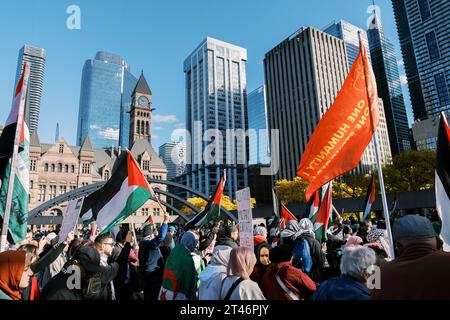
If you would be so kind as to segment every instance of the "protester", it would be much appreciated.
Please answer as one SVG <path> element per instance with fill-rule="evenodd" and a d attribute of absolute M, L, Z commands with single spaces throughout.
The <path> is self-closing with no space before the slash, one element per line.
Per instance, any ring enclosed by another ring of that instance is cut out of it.
<path fill-rule="evenodd" d="M 227 270 L 227 277 L 224 278 L 222 282 L 221 296 L 221 300 L 265 300 L 265 298 L 257 283 L 251 280 L 250 276 L 256 263 L 256 257 L 252 249 L 244 247 L 233 248 L 230 254 L 230 258 Z"/>
<path fill-rule="evenodd" d="M 367 221 L 362 221 L 360 224 L 358 232 L 355 234 L 358 236 L 362 239 L 364 244 L 368 243 L 367 237 L 370 232 L 372 228 L 372 224 L 370 220 L 365 220 Z"/>
<path fill-rule="evenodd" d="M 22 250 L 18 251 L 7 251 L 0 253 L 0 300 L 21 300 L 22 296 L 22 292 L 29 284 L 32 271 L 30 267 L 33 255 Z"/>
<path fill-rule="evenodd" d="M 263 243 L 267 243 L 268 242 L 267 237 L 267 229 L 263 226 L 256 226 L 253 231 L 253 239 L 255 248 L 259 245 Z"/>
<path fill-rule="evenodd" d="M 262 243 L 258 245 L 257 245 L 254 250 L 257 260 L 257 261 L 253 270 L 253 271 L 250 276 L 250 279 L 254 281 L 260 285 L 263 277 L 267 271 L 268 268 L 271 262 L 269 258 L 269 252 L 271 248 L 271 246 L 267 243 Z"/>
<path fill-rule="evenodd" d="M 311 299 L 316 300 L 370 300 L 370 289 L 365 285 L 371 274 L 370 268 L 375 264 L 376 259 L 375 254 L 372 249 L 361 246 L 347 246 L 343 252 L 341 263 L 341 276 L 328 280 L 320 284 L 316 292 Z"/>
<path fill-rule="evenodd" d="M 199 243 L 199 239 L 198 235 L 191 231 L 186 231 L 182 237 L 180 242 L 171 252 L 166 263 L 162 283 L 159 294 L 159 300 L 197 300 L 197 269 L 200 263 L 200 258 L 192 254 L 198 247 Z"/>
<path fill-rule="evenodd" d="M 171 250 L 175 247 L 175 240 L 176 230 L 175 226 L 169 226 L 168 229 L 166 236 L 163 241 L 160 248 L 163 259 L 166 260 L 169 255 Z"/>
<path fill-rule="evenodd" d="M 393 236 L 396 249 L 396 258 L 392 261 L 385 263 L 381 265 L 381 283 L 380 288 L 373 289 L 372 298 L 376 300 L 450 300 L 450 295 L 449 285 L 450 281 L 450 274 L 448 271 L 450 267 L 450 253 L 442 252 L 437 249 L 437 235 L 430 221 L 425 217 L 414 215 L 407 215 L 396 220 L 393 226 Z"/>
<path fill-rule="evenodd" d="M 219 236 L 216 244 L 219 245 L 223 245 L 231 247 L 232 249 L 235 248 L 239 247 L 237 241 L 239 233 L 239 232 L 236 226 L 232 225 L 228 226 L 229 225 L 224 225 L 222 231 L 223 234 L 220 238 Z"/>
<path fill-rule="evenodd" d="M 86 246 L 78 249 L 75 253 L 72 260 L 67 263 L 59 273 L 48 282 L 41 292 L 41 300 L 84 300 L 84 291 L 88 291 L 90 282 L 95 274 L 102 272 L 102 268 L 100 265 L 100 254 L 95 248 Z M 79 280 L 77 278 L 79 274 Z"/>
<path fill-rule="evenodd" d="M 343 228 L 343 240 L 346 241 L 347 241 L 349 237 L 351 237 L 353 233 L 352 228 L 348 225 L 344 225 Z"/>
<path fill-rule="evenodd" d="M 227 268 L 230 258 L 231 248 L 227 246 L 215 246 L 214 250 L 213 250 L 211 262 L 199 276 L 200 284 L 198 291 L 198 296 L 199 300 L 219 300 L 220 298 L 222 281 L 227 275 Z"/>
<path fill-rule="evenodd" d="M 144 238 L 139 247 L 139 269 L 140 282 L 144 292 L 144 300 L 157 300 L 163 276 L 164 266 L 163 258 L 159 247 L 163 240 L 166 236 L 168 227 L 167 223 L 169 222 L 169 215 L 166 214 L 158 235 L 155 235 L 155 230 L 152 224 L 147 225 L 144 227 L 143 234 Z"/>
<path fill-rule="evenodd" d="M 293 265 L 298 268 L 300 268 L 305 272 L 316 282 L 320 282 L 322 279 L 322 274 L 326 261 L 326 257 L 319 242 L 315 239 L 314 228 L 312 223 L 307 217 L 298 222 L 294 220 L 289 221 L 286 227 L 282 232 L 283 242 L 289 245 L 293 248 Z"/>
<path fill-rule="evenodd" d="M 316 289 L 316 285 L 312 279 L 307 274 L 303 273 L 300 269 L 296 268 L 292 265 L 292 252 L 289 246 L 282 244 L 270 250 L 270 256 L 271 264 L 262 280 L 262 290 L 265 297 L 269 300 L 301 300 L 307 298 L 309 298 Z"/>

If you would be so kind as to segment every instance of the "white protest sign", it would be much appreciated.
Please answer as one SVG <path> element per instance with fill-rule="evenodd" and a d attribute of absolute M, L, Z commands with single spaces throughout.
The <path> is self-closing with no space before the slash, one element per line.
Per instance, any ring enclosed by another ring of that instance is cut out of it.
<path fill-rule="evenodd" d="M 63 219 L 59 235 L 59 243 L 64 242 L 67 238 L 68 234 L 74 230 L 77 224 L 79 217 L 80 212 L 82 208 L 84 197 L 83 198 L 75 199 L 70 201 L 64 214 L 63 215 Z"/>
<path fill-rule="evenodd" d="M 238 209 L 238 215 L 240 230 L 239 228 L 240 246 L 243 247 L 254 248 L 253 235 L 252 213 L 250 193 L 250 188 L 246 188 L 236 192 L 236 196 Z"/>

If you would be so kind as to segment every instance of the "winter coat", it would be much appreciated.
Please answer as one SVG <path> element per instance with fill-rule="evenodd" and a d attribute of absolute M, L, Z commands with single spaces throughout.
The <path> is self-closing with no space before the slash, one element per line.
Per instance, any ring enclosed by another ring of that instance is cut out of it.
<path fill-rule="evenodd" d="M 278 276 L 285 286 L 300 299 L 310 296 L 316 289 L 316 284 L 307 274 L 296 268 L 289 262 L 276 263 L 271 264 L 262 280 L 262 285 L 264 296 L 269 300 L 292 300 L 288 293 L 281 287 L 276 278 Z"/>
<path fill-rule="evenodd" d="M 341 276 L 328 280 L 320 284 L 316 292 L 311 299 L 315 300 L 370 300 L 371 293 L 365 284 L 348 275 L 341 275 Z"/>

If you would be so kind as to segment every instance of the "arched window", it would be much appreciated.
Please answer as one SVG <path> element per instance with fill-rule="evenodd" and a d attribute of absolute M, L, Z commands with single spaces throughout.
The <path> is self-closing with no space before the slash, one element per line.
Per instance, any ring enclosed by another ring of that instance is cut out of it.
<path fill-rule="evenodd" d="M 147 120 L 146 125 L 146 134 L 149 135 L 150 134 L 149 129 L 149 123 Z"/>
<path fill-rule="evenodd" d="M 58 163 L 58 172 L 62 172 L 62 164 L 60 163 Z"/>
<path fill-rule="evenodd" d="M 67 165 L 65 165 L 65 173 L 68 173 L 69 171 L 69 166 Z"/>
<path fill-rule="evenodd" d="M 51 172 L 55 172 L 55 164 L 51 164 Z"/>
<path fill-rule="evenodd" d="M 139 135 L 140 131 L 140 120 L 137 120 L 137 124 L 136 133 L 138 133 Z"/>
<path fill-rule="evenodd" d="M 49 168 L 49 167 L 48 163 L 45 163 L 44 167 L 44 171 L 47 172 L 48 172 Z"/>
<path fill-rule="evenodd" d="M 141 128 L 141 134 L 145 134 L 145 123 L 146 122 L 142 121 Z"/>

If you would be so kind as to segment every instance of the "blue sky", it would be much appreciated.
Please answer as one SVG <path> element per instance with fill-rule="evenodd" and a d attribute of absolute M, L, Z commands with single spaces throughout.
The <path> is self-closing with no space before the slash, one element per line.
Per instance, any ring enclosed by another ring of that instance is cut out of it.
<path fill-rule="evenodd" d="M 76 0 L 40 1 L 25 0 L 15 3 L 11 1 L 0 4 L 0 71 L 0 123 L 4 123 L 10 108 L 19 49 L 25 44 L 46 48 L 47 58 L 38 132 L 41 142 L 54 142 L 56 122 L 60 124 L 60 134 L 71 144 L 75 144 L 79 101 L 79 94 L 82 68 L 85 60 L 93 58 L 96 52 L 102 50 L 119 54 L 130 63 L 133 74 L 138 76 L 142 68 L 152 90 L 156 117 L 153 123 L 153 145 L 157 147 L 170 139 L 171 131 L 185 123 L 185 101 L 183 61 L 205 37 L 209 36 L 247 48 L 248 53 L 247 70 L 247 88 L 249 92 L 264 83 L 263 60 L 264 54 L 302 26 L 323 27 L 334 20 L 344 19 L 365 29 L 368 16 L 367 9 L 372 0 L 323 0 L 319 1 L 295 0 L 230 0 L 226 1 L 208 0 L 113 0 Z M 401 60 L 398 38 L 390 0 L 376 0 L 381 10 L 381 18 L 387 35 L 394 44 L 397 51 L 397 60 Z M 78 5 L 81 10 L 81 30 L 68 30 L 65 22 L 69 16 L 66 12 L 69 5 Z M 404 85 L 404 93 L 410 122 L 412 118 L 408 91 Z"/>

